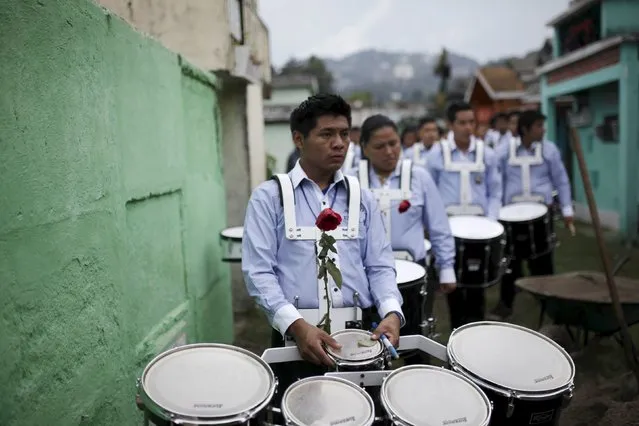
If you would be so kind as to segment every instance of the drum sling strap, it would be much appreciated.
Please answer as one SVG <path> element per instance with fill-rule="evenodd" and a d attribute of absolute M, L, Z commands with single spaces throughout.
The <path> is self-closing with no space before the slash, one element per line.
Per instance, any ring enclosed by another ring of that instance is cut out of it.
<path fill-rule="evenodd" d="M 360 184 L 363 189 L 369 189 L 377 200 L 382 215 L 387 237 L 390 243 L 391 239 L 391 205 L 393 200 L 408 200 L 411 196 L 411 172 L 412 164 L 411 160 L 403 160 L 401 164 L 400 173 L 400 189 L 380 188 L 370 188 L 368 160 L 360 160 L 358 170 L 358 176 Z"/>
<path fill-rule="evenodd" d="M 445 209 L 449 215 L 484 215 L 484 209 L 478 205 L 472 204 L 472 195 L 471 172 L 485 173 L 484 152 L 485 149 L 483 141 L 474 139 L 475 147 L 475 162 L 452 161 L 452 146 L 454 143 L 452 131 L 448 139 L 441 142 L 444 166 L 444 170 L 450 172 L 455 172 L 460 174 L 460 201 L 459 205 L 450 205 Z"/>
<path fill-rule="evenodd" d="M 427 161 L 425 157 L 423 157 L 423 153 L 427 152 L 425 146 L 424 148 L 423 142 L 420 141 L 414 145 L 413 152 L 413 160 L 412 158 L 413 164 L 415 164 L 421 166 L 425 166 L 427 165 Z"/>
<path fill-rule="evenodd" d="M 532 193 L 531 176 L 531 166 L 543 164 L 543 143 L 538 143 L 534 145 L 534 156 L 517 156 L 517 150 L 521 143 L 520 138 L 511 138 L 509 142 L 509 151 L 508 166 L 520 167 L 521 175 L 522 193 L 512 197 L 512 202 L 534 202 L 545 203 L 545 197 L 538 195 Z"/>
<path fill-rule="evenodd" d="M 283 208 L 285 237 L 289 240 L 296 241 L 314 241 L 316 245 L 316 252 L 320 251 L 318 245 L 322 232 L 315 226 L 297 226 L 294 190 L 292 182 L 288 174 L 277 174 L 273 177 L 279 185 L 281 205 Z M 326 232 L 337 240 L 355 239 L 359 236 L 359 226 L 361 195 L 360 185 L 356 178 L 351 176 L 344 176 L 347 188 L 348 224 L 342 223 L 340 227 L 332 231 Z M 342 292 L 329 274 L 328 279 L 329 294 L 331 299 L 330 307 L 331 327 L 333 332 L 344 329 L 346 322 L 360 320 L 362 319 L 361 309 L 357 306 L 353 307 L 344 307 Z M 325 300 L 326 296 L 323 279 L 317 279 L 318 309 L 300 309 L 297 305 L 298 295 L 295 299 L 296 307 L 307 322 L 316 325 L 327 312 Z M 331 253 L 332 258 L 337 267 L 340 268 L 339 257 L 339 250 L 336 246 L 337 253 Z M 317 270 L 315 276 L 319 275 Z"/>

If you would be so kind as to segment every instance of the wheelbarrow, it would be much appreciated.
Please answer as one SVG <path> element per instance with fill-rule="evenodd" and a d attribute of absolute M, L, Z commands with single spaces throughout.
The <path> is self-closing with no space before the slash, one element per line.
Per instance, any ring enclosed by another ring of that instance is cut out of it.
<path fill-rule="evenodd" d="M 541 308 L 538 329 L 543 325 L 544 316 L 548 315 L 553 321 L 555 325 L 564 325 L 573 340 L 575 340 L 569 327 L 574 327 L 584 332 L 584 345 L 587 345 L 589 333 L 593 333 L 599 337 L 604 337 L 616 335 L 620 329 L 614 312 L 604 274 L 592 271 L 578 271 L 549 276 L 527 277 L 518 279 L 515 284 L 522 290 L 531 294 L 540 302 Z M 625 318 L 629 326 L 639 323 L 639 280 L 622 277 L 614 277 Z M 619 269 L 621 265 L 614 269 Z"/>

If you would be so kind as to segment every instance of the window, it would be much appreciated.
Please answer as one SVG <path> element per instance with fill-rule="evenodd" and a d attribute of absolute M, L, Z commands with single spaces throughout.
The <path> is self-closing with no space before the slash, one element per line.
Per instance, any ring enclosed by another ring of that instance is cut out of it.
<path fill-rule="evenodd" d="M 244 28 L 243 21 L 242 0 L 227 0 L 227 4 L 228 18 L 231 36 L 236 41 L 240 44 L 244 44 Z"/>

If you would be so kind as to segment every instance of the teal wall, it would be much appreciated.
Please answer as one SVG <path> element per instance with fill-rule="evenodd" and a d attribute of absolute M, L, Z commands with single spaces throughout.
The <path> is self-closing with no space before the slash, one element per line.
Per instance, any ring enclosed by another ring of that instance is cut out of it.
<path fill-rule="evenodd" d="M 602 15 L 601 24 L 602 37 L 605 38 L 623 34 L 630 34 L 639 32 L 639 3 L 635 0 L 607 0 L 602 3 L 601 14 Z"/>
<path fill-rule="evenodd" d="M 294 87 L 289 88 L 277 88 L 272 90 L 271 97 L 270 99 L 264 101 L 264 106 L 291 105 L 297 106 L 300 103 L 312 95 L 312 91 L 310 89 Z"/>
<path fill-rule="evenodd" d="M 267 154 L 268 154 L 275 158 L 276 163 L 273 172 L 276 173 L 285 173 L 286 171 L 287 160 L 294 147 L 289 124 L 287 123 L 266 123 L 265 128 L 265 141 Z"/>
<path fill-rule="evenodd" d="M 620 199 L 623 195 L 618 192 L 619 148 L 619 143 L 603 143 L 596 135 L 595 128 L 601 124 L 606 116 L 619 113 L 619 100 L 618 83 L 612 83 L 596 87 L 588 91 L 589 105 L 592 116 L 592 125 L 578 128 L 583 151 L 589 170 L 594 193 L 599 209 L 618 212 L 620 207 Z M 583 204 L 587 203 L 580 176 L 577 172 L 574 181 L 575 192 L 574 197 L 576 202 Z M 573 155 L 573 170 L 578 171 L 580 167 Z"/>
<path fill-rule="evenodd" d="M 134 404 L 135 378 L 151 357 L 177 341 L 233 341 L 229 271 L 220 260 L 219 231 L 225 227 L 225 195 L 220 154 L 220 119 L 214 79 L 182 62 L 179 57 L 129 28 L 125 23 L 86 0 L 0 0 L 0 267 L 0 425 L 140 425 L 140 415 Z"/>

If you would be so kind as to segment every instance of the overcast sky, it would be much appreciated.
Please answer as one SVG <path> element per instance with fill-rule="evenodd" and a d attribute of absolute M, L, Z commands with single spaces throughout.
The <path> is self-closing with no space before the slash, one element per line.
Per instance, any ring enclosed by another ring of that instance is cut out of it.
<path fill-rule="evenodd" d="M 311 54 L 336 58 L 367 48 L 386 50 L 427 53 L 436 53 L 444 46 L 451 50 L 468 56 L 481 62 L 509 55 L 519 55 L 541 46 L 545 37 L 551 34 L 545 23 L 566 9 L 569 0 L 294 0 L 259 0 L 260 13 L 269 28 L 272 59 L 274 66 L 280 66 L 291 57 L 303 58 Z"/>

